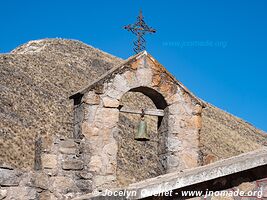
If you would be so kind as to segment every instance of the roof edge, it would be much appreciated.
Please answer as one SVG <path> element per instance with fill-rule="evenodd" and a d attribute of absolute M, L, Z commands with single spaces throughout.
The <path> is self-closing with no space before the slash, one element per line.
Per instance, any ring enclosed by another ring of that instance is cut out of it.
<path fill-rule="evenodd" d="M 89 84 L 85 87 L 77 92 L 72 94 L 73 95 L 69 96 L 69 99 L 73 99 L 78 95 L 83 95 L 91 89 L 92 87 L 93 86 L 105 78 L 105 77 L 114 72 L 118 69 L 122 67 L 128 63 L 135 59 L 137 59 L 142 56 L 145 55 L 147 55 L 147 50 L 146 52 L 145 50 L 137 54 L 132 56 L 127 59 L 122 63 L 114 67 L 109 70 L 104 74 L 97 79 L 91 83 Z"/>
<path fill-rule="evenodd" d="M 197 100 L 198 104 L 199 102 L 201 106 L 205 107 L 205 102 L 203 101 L 195 95 L 182 83 L 174 76 L 157 60 L 150 54 L 148 52 L 148 58 L 150 58 L 153 63 L 156 64 L 160 65 L 160 67 L 162 67 L 165 71 L 165 73 L 169 75 L 178 86 L 180 87 L 188 94 L 194 99 Z"/>
<path fill-rule="evenodd" d="M 91 88 L 110 74 L 114 73 L 114 72 L 122 67 L 128 63 L 134 60 L 136 60 L 143 56 L 147 56 L 154 64 L 159 65 L 164 69 L 166 74 L 171 77 L 176 84 L 180 87 L 188 94 L 194 99 L 202 106 L 205 107 L 205 102 L 196 96 L 179 81 L 159 62 L 150 54 L 145 50 L 143 51 L 130 57 L 122 63 L 116 66 L 109 70 L 104 74 L 94 81 L 82 89 L 75 93 L 70 96 L 69 99 L 73 99 L 81 95 L 83 95 L 91 89 Z"/>
<path fill-rule="evenodd" d="M 198 167 L 191 169 L 186 170 L 182 172 L 175 172 L 166 174 L 142 181 L 131 184 L 125 188 L 115 188 L 111 191 L 119 191 L 123 190 L 130 191 L 136 191 L 137 196 L 135 196 L 131 199 L 140 199 L 145 198 L 151 196 L 147 193 L 142 193 L 141 190 L 151 191 L 151 194 L 163 193 L 172 190 L 174 190 L 208 181 L 233 174 L 243 171 L 267 165 L 267 148 L 263 148 L 255 151 L 250 152 L 226 159 L 218 161 L 208 165 Z M 85 195 L 72 199 L 75 200 L 80 200 L 85 199 L 89 197 L 94 197 L 101 196 L 102 192 L 94 195 L 90 194 Z M 164 187 L 164 185 L 168 185 L 168 187 Z"/>

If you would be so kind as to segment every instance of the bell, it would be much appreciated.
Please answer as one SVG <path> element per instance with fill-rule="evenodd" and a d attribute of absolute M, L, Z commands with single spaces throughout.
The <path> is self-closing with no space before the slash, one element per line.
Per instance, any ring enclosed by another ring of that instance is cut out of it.
<path fill-rule="evenodd" d="M 136 134 L 135 133 L 135 137 L 134 139 L 138 141 L 148 141 L 149 139 L 149 137 L 147 133 L 147 122 L 145 121 L 143 116 L 142 116 L 138 126 L 138 130 Z"/>

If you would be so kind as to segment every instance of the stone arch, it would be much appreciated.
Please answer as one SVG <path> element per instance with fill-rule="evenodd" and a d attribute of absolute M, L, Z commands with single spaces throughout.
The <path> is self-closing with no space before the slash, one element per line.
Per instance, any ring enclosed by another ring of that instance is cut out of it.
<path fill-rule="evenodd" d="M 162 121 L 166 126 L 161 130 L 166 136 L 163 143 L 166 151 L 160 159 L 165 161 L 166 169 L 166 173 L 179 170 L 195 167 L 198 165 L 198 151 L 199 140 L 198 140 L 201 108 L 198 101 L 177 81 L 163 68 L 154 63 L 153 59 L 144 56 L 117 69 L 102 77 L 82 92 L 83 96 L 81 102 L 83 111 L 81 120 L 79 119 L 77 123 L 78 128 L 88 141 L 90 152 L 90 159 L 88 163 L 88 170 L 94 174 L 93 183 L 95 188 L 106 188 L 118 186 L 117 181 L 117 168 L 118 164 L 117 155 L 119 146 L 118 139 L 120 128 L 118 125 L 120 112 L 120 100 L 127 91 L 136 92 L 141 92 L 150 98 L 158 109 L 164 109 L 166 114 Z M 81 129 L 79 127 L 81 123 Z"/>
<path fill-rule="evenodd" d="M 168 106 L 166 101 L 162 94 L 160 93 L 154 89 L 149 87 L 143 86 L 139 86 L 141 87 L 136 87 L 129 90 L 129 91 L 136 92 L 140 92 L 147 96 L 154 102 L 155 106 L 159 109 L 163 109 L 163 110 Z"/>
<path fill-rule="evenodd" d="M 117 159 L 117 171 L 116 175 L 119 186 L 124 186 L 130 183 L 161 175 L 166 173 L 166 143 L 168 122 L 166 114 L 164 121 L 162 116 L 145 116 L 145 121 L 147 122 L 148 128 L 149 141 L 138 141 L 134 140 L 134 136 L 137 130 L 137 127 L 140 120 L 140 114 L 124 113 L 120 112 L 119 117 L 118 126 L 119 130 L 116 138 L 118 146 Z M 122 96 L 120 100 L 121 106 L 125 107 L 130 110 L 136 110 L 144 108 L 153 109 L 166 109 L 167 104 L 163 96 L 152 88 L 142 86 L 131 89 Z"/>
<path fill-rule="evenodd" d="M 139 86 L 141 87 L 136 87 L 129 90 L 129 91 L 134 92 L 139 92 L 145 95 L 151 99 L 155 105 L 157 109 L 165 110 L 166 109 L 168 105 L 166 101 L 164 96 L 156 90 L 152 88 L 143 86 Z M 161 123 L 163 119 L 163 117 L 159 116 L 158 119 L 158 128 L 160 128 Z"/>

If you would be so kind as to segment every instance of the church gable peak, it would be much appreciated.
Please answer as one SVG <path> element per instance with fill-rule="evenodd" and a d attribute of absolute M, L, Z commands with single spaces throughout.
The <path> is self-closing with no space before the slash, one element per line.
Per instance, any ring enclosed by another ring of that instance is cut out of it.
<path fill-rule="evenodd" d="M 111 69 L 104 74 L 96 80 L 87 86 L 83 89 L 70 96 L 70 99 L 76 99 L 82 97 L 86 93 L 97 88 L 102 88 L 105 82 L 109 82 L 110 80 L 114 79 L 117 74 L 128 74 L 124 72 L 129 71 L 128 75 L 131 71 L 135 71 L 137 78 L 137 83 L 141 86 L 151 87 L 158 88 L 162 91 L 168 96 L 175 93 L 177 89 L 177 85 L 184 93 L 186 93 L 200 105 L 204 106 L 204 103 L 194 95 L 181 83 L 162 65 L 151 55 L 145 50 L 135 55 L 130 57 L 121 64 Z M 123 81 L 119 84 L 123 85 L 132 80 Z M 123 75 L 125 79 L 133 79 L 133 77 L 127 77 L 127 75 Z M 133 84 L 131 87 L 134 88 Z M 131 89 L 129 86 L 129 90 Z"/>

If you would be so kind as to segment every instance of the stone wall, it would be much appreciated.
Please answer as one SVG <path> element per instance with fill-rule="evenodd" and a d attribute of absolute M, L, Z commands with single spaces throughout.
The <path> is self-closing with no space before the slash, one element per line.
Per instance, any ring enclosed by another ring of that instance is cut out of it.
<path fill-rule="evenodd" d="M 49 141 L 42 137 L 42 148 L 41 155 L 36 155 L 41 157 L 41 163 L 37 171 L 24 171 L 5 166 L 0 167 L 0 199 L 10 200 L 14 199 L 19 200 L 46 200 L 69 199 L 79 194 L 90 193 L 92 190 L 92 174 L 88 172 L 88 163 L 90 152 L 88 152 L 87 142 L 85 139 L 81 140 L 77 139 L 67 139 L 62 136 L 58 136 Z"/>
<path fill-rule="evenodd" d="M 75 198 L 72 200 L 99 199 L 126 199 L 126 195 L 130 199 L 153 199 L 157 200 L 166 199 L 176 199 L 212 200 L 221 199 L 219 200 L 232 199 L 240 200 L 242 199 L 246 200 L 267 199 L 267 149 L 264 148 L 259 150 L 247 153 L 234 157 L 191 169 L 184 170 L 183 172 L 177 171 L 131 184 L 127 187 L 114 189 L 100 193 L 88 194 Z M 242 191 L 244 195 L 257 196 L 255 195 L 261 196 L 261 198 L 249 197 L 239 197 L 243 194 L 235 194 Z M 227 190 L 229 197 L 225 196 Z M 258 191 L 256 195 L 251 192 Z M 224 192 L 219 195 L 220 191 Z"/>
<path fill-rule="evenodd" d="M 8 199 L 23 199 L 23 194 L 28 195 L 28 199 L 59 199 L 70 198 L 78 194 L 89 193 L 93 191 L 100 191 L 107 188 L 113 188 L 166 173 L 195 167 L 201 164 L 199 157 L 199 147 L 198 140 L 201 123 L 201 104 L 184 89 L 180 85 L 169 73 L 150 56 L 144 54 L 135 59 L 130 61 L 113 73 L 109 73 L 92 89 L 85 93 L 80 101 L 75 101 L 74 122 L 74 140 L 69 134 L 67 139 L 63 136 L 52 137 L 48 134 L 40 134 L 41 140 L 35 143 L 35 171 L 17 171 L 13 169 L 3 169 L 0 182 L 6 193 Z M 157 117 L 147 117 L 151 141 L 144 144 L 136 143 L 133 132 L 140 117 L 120 113 L 120 106 L 128 106 L 122 97 L 129 92 L 133 94 L 139 94 L 143 96 L 144 101 L 138 96 L 131 99 L 136 102 L 132 108 L 153 108 L 164 109 L 165 114 L 163 120 Z M 6 179 L 11 180 L 15 177 L 20 177 L 15 185 L 5 183 Z M 125 126 L 132 126 L 130 130 Z"/>
<path fill-rule="evenodd" d="M 184 89 L 179 84 L 169 73 L 150 56 L 145 53 L 143 55 L 139 55 L 138 58 L 130 60 L 119 68 L 113 70 L 104 75 L 97 81 L 86 91 L 81 100 L 81 105 L 83 105 L 83 119 L 81 125 L 81 130 L 82 136 L 88 139 L 91 154 L 91 158 L 88 167 L 89 171 L 94 172 L 93 183 L 93 189 L 96 190 L 115 187 L 119 185 L 117 175 L 118 163 L 118 156 L 122 161 L 122 155 L 118 154 L 119 144 L 118 137 L 120 134 L 122 124 L 119 117 L 120 113 L 119 109 L 121 105 L 123 95 L 129 91 L 140 92 L 150 98 L 158 109 L 165 109 L 165 122 L 167 126 L 166 130 L 162 130 L 166 135 L 165 144 L 161 145 L 166 148 L 165 153 L 155 165 L 159 167 L 158 162 L 164 163 L 165 173 L 177 171 L 195 167 L 201 164 L 199 149 L 199 131 L 201 127 L 201 115 L 202 107 L 201 103 Z M 128 151 L 135 146 L 129 143 Z M 153 173 L 156 177 L 160 172 Z M 124 156 L 131 155 L 131 153 Z"/>

